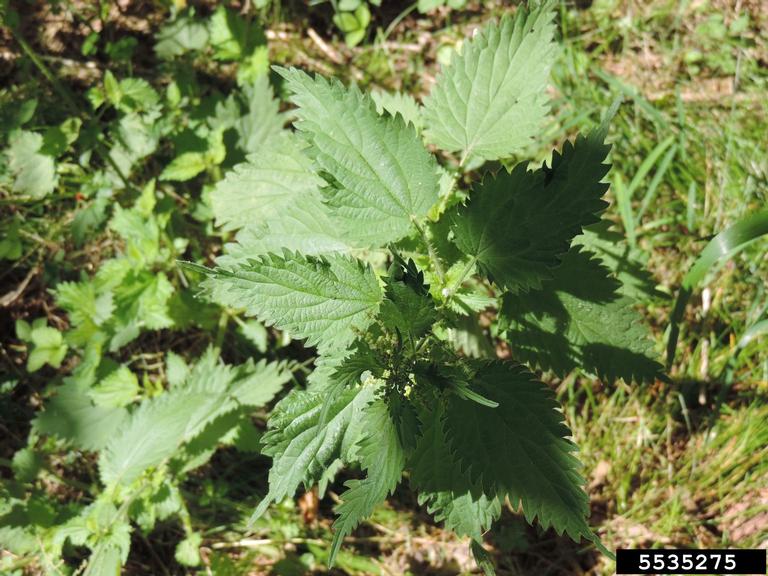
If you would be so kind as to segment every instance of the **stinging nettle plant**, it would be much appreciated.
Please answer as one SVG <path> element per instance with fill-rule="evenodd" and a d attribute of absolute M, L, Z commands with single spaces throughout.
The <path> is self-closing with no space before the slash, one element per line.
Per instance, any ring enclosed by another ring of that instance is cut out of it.
<path fill-rule="evenodd" d="M 483 162 L 503 160 L 525 151 L 547 122 L 546 88 L 555 50 L 552 3 L 491 22 L 456 53 L 421 106 L 405 95 L 365 94 L 358 89 L 295 69 L 276 68 L 295 105 L 295 132 L 284 130 L 219 183 L 211 198 L 219 225 L 240 230 L 213 270 L 189 264 L 206 275 L 202 290 L 210 299 L 253 315 L 318 349 L 317 363 L 305 389 L 292 391 L 276 406 L 263 439 L 263 453 L 273 457 L 268 494 L 254 514 L 261 515 L 269 504 L 294 495 L 300 485 L 325 488 L 342 466 L 359 463 L 363 478 L 348 481 L 337 509 L 331 564 L 343 539 L 406 479 L 427 509 L 449 529 L 471 538 L 473 552 L 482 560 L 481 537 L 500 514 L 505 499 L 543 527 L 600 544 L 588 526 L 588 501 L 575 447 L 553 392 L 533 376 L 532 369 L 549 370 L 562 377 L 576 367 L 605 379 L 648 380 L 660 375 L 648 334 L 634 308 L 631 294 L 600 256 L 600 244 L 586 226 L 600 227 L 606 189 L 607 123 L 554 152 L 551 162 L 531 171 L 525 161 L 511 168 L 485 168 Z M 512 359 L 498 359 L 481 317 L 495 337 L 507 341 Z M 443 167 L 425 146 L 425 142 L 443 152 Z"/>

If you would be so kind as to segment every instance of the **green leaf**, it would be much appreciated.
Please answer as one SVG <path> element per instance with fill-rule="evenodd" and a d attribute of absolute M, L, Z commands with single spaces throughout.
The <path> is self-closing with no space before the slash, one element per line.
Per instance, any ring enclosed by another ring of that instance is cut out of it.
<path fill-rule="evenodd" d="M 270 218 L 280 215 L 284 207 L 311 201 L 312 196 L 319 198 L 319 187 L 324 183 L 314 172 L 310 162 L 301 151 L 301 146 L 295 136 L 287 134 L 275 140 L 272 146 L 256 155 L 250 156 L 247 163 L 239 164 L 217 184 L 211 196 L 213 209 L 217 224 L 228 229 L 236 229 L 248 224 L 267 222 Z"/>
<path fill-rule="evenodd" d="M 57 157 L 64 153 L 73 142 L 77 140 L 82 123 L 82 119 L 74 117 L 64 120 L 60 125 L 49 127 L 45 132 L 43 138 L 43 144 L 41 148 L 42 153 L 53 157 Z"/>
<path fill-rule="evenodd" d="M 238 13 L 223 6 L 219 6 L 210 18 L 209 27 L 210 41 L 214 54 L 214 59 L 226 61 L 240 59 L 247 49 L 248 45 L 248 25 Z"/>
<path fill-rule="evenodd" d="M 206 154 L 199 152 L 185 152 L 175 158 L 165 167 L 160 175 L 160 180 L 169 181 L 186 181 L 193 178 L 205 170 L 208 164 Z"/>
<path fill-rule="evenodd" d="M 249 315 L 256 315 L 265 323 L 287 331 L 295 338 L 306 339 L 307 346 L 318 346 L 322 351 L 337 348 L 343 349 L 354 340 L 356 332 L 363 330 L 369 325 L 378 309 L 382 296 L 377 277 L 369 266 L 354 258 L 338 255 L 321 257 L 304 256 L 286 251 L 282 257 L 272 254 L 259 256 L 231 270 L 220 268 L 214 270 L 202 269 L 209 277 L 202 285 L 205 293 L 215 302 L 234 308 L 244 308 Z"/>
<path fill-rule="evenodd" d="M 263 453 L 274 458 L 269 475 L 269 492 L 252 516 L 252 521 L 261 516 L 269 504 L 293 495 L 301 483 L 308 487 L 318 481 L 326 470 L 337 458 L 349 463 L 361 431 L 361 411 L 373 400 L 374 390 L 370 385 L 343 390 L 325 406 L 327 394 L 322 392 L 293 391 L 276 406 L 268 423 L 268 430 L 262 440 L 264 446 Z"/>
<path fill-rule="evenodd" d="M 95 547 L 84 572 L 84 576 L 118 576 L 121 572 L 122 565 L 121 552 L 118 547 L 110 545 L 100 545 Z"/>
<path fill-rule="evenodd" d="M 407 126 L 401 117 L 382 117 L 376 111 L 372 100 L 355 87 L 345 88 L 339 83 L 317 76 L 313 78 L 296 69 L 275 68 L 285 78 L 287 87 L 293 94 L 291 101 L 298 106 L 296 127 L 311 144 L 310 152 L 320 173 L 329 183 L 326 200 L 347 233 L 356 240 L 371 245 L 379 245 L 398 240 L 412 231 L 412 220 L 424 217 L 438 198 L 438 175 L 436 162 L 423 146 L 412 126 Z"/>
<path fill-rule="evenodd" d="M 239 62 L 237 70 L 237 83 L 241 86 L 248 85 L 263 76 L 267 76 L 269 69 L 269 51 L 268 46 L 264 43 L 255 47 L 251 53 Z"/>
<path fill-rule="evenodd" d="M 182 385 L 188 376 L 190 368 L 181 356 L 169 350 L 166 357 L 166 366 L 165 370 L 166 374 L 166 378 L 170 387 L 174 387 Z"/>
<path fill-rule="evenodd" d="M 683 278 L 681 289 L 676 298 L 675 304 L 670 321 L 670 330 L 666 348 L 667 356 L 667 367 L 670 368 L 674 359 L 679 331 L 679 325 L 683 317 L 686 305 L 693 291 L 706 277 L 711 270 L 756 240 L 768 235 L 768 210 L 762 210 L 745 217 L 733 224 L 710 240 L 693 265 Z"/>
<path fill-rule="evenodd" d="M 256 347 L 259 352 L 263 354 L 267 352 L 269 335 L 268 331 L 262 323 L 256 320 L 252 319 L 250 320 L 238 322 L 239 326 L 239 332 Z"/>
<path fill-rule="evenodd" d="M 115 94 L 111 94 L 107 89 L 107 95 L 113 104 L 123 112 L 144 111 L 151 109 L 159 103 L 159 95 L 146 80 L 139 78 L 127 78 L 120 81 Z"/>
<path fill-rule="evenodd" d="M 144 400 L 131 415 L 127 423 L 114 433 L 113 438 L 101 454 L 100 465 L 102 479 L 106 485 L 115 484 L 128 485 L 149 468 L 160 465 L 173 458 L 174 470 L 178 472 L 188 471 L 205 462 L 214 452 L 218 443 L 236 427 L 249 408 L 262 406 L 271 401 L 292 375 L 282 363 L 250 362 L 237 366 L 229 366 L 221 362 L 216 351 L 212 348 L 207 350 L 195 365 L 190 368 L 185 379 L 160 396 Z"/>
<path fill-rule="evenodd" d="M 31 338 L 32 328 L 30 324 L 26 321 L 22 319 L 16 319 L 15 327 L 17 338 L 23 341 L 29 342 Z"/>
<path fill-rule="evenodd" d="M 184 436 L 187 441 L 200 434 L 203 429 L 220 416 L 247 407 L 261 407 L 269 403 L 280 390 L 291 379 L 291 373 L 282 362 L 267 363 L 265 359 L 257 363 L 250 361 L 238 366 L 229 366 L 220 361 L 215 350 L 210 347 L 190 370 L 185 382 L 178 387 L 180 394 L 194 394 L 203 396 L 207 399 L 201 403 L 190 418 Z"/>
<path fill-rule="evenodd" d="M 193 533 L 189 535 L 177 545 L 174 556 L 175 558 L 181 565 L 191 567 L 197 566 L 201 563 L 199 549 L 202 543 L 202 536 L 198 533 Z"/>
<path fill-rule="evenodd" d="M 112 105 L 117 106 L 120 101 L 121 95 L 119 82 L 111 71 L 112 70 L 107 70 L 104 75 L 103 81 L 104 87 L 104 91 L 106 98 Z"/>
<path fill-rule="evenodd" d="M 120 285 L 114 288 L 115 314 L 113 330 L 114 334 L 110 343 L 110 350 L 115 351 L 139 335 L 140 329 L 157 330 L 173 327 L 173 319 L 170 315 L 169 305 L 175 289 L 164 273 L 160 272 L 153 274 L 142 269 L 137 273 L 131 270 L 122 279 Z"/>
<path fill-rule="evenodd" d="M 429 512 L 434 515 L 436 521 L 444 521 L 446 529 L 450 530 L 461 536 L 479 538 L 501 514 L 501 503 L 495 495 L 485 496 L 471 480 L 468 473 L 462 470 L 459 463 L 453 455 L 445 437 L 444 424 L 445 411 L 440 403 L 436 402 L 430 411 L 424 411 L 421 416 L 423 427 L 422 433 L 418 440 L 416 448 L 409 461 L 412 468 L 411 483 L 419 493 L 419 503 L 426 504 Z"/>
<path fill-rule="evenodd" d="M 6 259 L 14 261 L 20 259 L 23 253 L 23 245 L 20 236 L 21 224 L 20 220 L 14 219 L 6 228 L 2 233 L 0 244 L 0 260 Z"/>
<path fill-rule="evenodd" d="M 353 387 L 360 384 L 363 379 L 362 377 L 367 371 L 376 377 L 381 377 L 387 368 L 373 349 L 363 340 L 358 339 L 352 344 L 344 359 L 334 359 L 332 365 L 325 366 L 321 364 L 319 368 L 329 370 L 328 378 L 335 388 Z M 334 394 L 331 390 L 328 394 Z M 316 370 L 318 366 L 316 362 Z"/>
<path fill-rule="evenodd" d="M 153 399 L 142 402 L 125 423 L 117 430 L 101 452 L 99 460 L 100 477 L 106 486 L 128 486 L 149 468 L 157 466 L 175 453 L 184 438 L 190 419 L 206 396 L 198 393 L 178 394 L 167 393 Z"/>
<path fill-rule="evenodd" d="M 483 548 L 482 544 L 479 540 L 473 538 L 470 545 L 472 554 L 478 566 L 483 572 L 484 576 L 496 576 L 495 568 L 490 554 Z"/>
<path fill-rule="evenodd" d="M 35 429 L 42 434 L 52 434 L 70 442 L 76 447 L 87 450 L 100 450 L 113 438 L 116 431 L 128 417 L 128 412 L 123 408 L 108 408 L 94 405 L 87 393 L 89 383 L 81 379 L 69 378 L 64 385 L 57 388 L 55 396 L 46 402 L 44 410 L 38 412 L 34 422 Z"/>
<path fill-rule="evenodd" d="M 347 252 L 351 249 L 328 215 L 326 207 L 315 196 L 306 196 L 300 204 L 291 204 L 282 209 L 279 214 L 265 223 L 249 225 L 239 231 L 236 237 L 237 242 L 225 245 L 225 254 L 216 260 L 218 265 L 224 267 L 233 267 L 245 264 L 249 258 L 268 253 L 282 253 L 284 249 L 299 252 L 305 255 L 318 255 L 339 252 Z"/>
<path fill-rule="evenodd" d="M 32 346 L 27 359 L 27 371 L 34 372 L 40 369 L 43 365 L 48 364 L 55 368 L 59 368 L 67 352 L 68 348 L 63 339 L 62 333 L 54 328 L 45 325 L 45 320 L 42 318 L 42 323 L 34 322 L 29 335 L 29 341 Z"/>
<path fill-rule="evenodd" d="M 100 294 L 97 291 L 96 283 L 92 281 L 82 282 L 62 282 L 56 285 L 55 294 L 57 305 L 66 310 L 72 327 L 67 334 L 67 340 L 75 344 L 84 345 L 93 337 L 95 333 L 109 321 L 115 309 L 112 291 L 106 291 Z"/>
<path fill-rule="evenodd" d="M 193 14 L 179 16 L 175 21 L 164 24 L 155 36 L 156 40 L 155 51 L 160 58 L 167 59 L 182 55 L 189 51 L 198 51 L 204 49 L 210 37 L 206 25 L 196 20 Z"/>
<path fill-rule="evenodd" d="M 503 169 L 494 177 L 487 177 L 472 191 L 468 204 L 451 215 L 455 243 L 466 254 L 476 259 L 480 270 L 502 287 L 514 291 L 540 287 L 543 279 L 550 278 L 562 255 L 568 251 L 572 239 L 582 231 L 582 227 L 599 221 L 598 215 L 608 205 L 601 198 L 608 188 L 602 181 L 610 166 L 604 163 L 610 147 L 603 143 L 604 133 L 602 128 L 592 132 L 588 137 L 579 136 L 575 143 L 565 142 L 562 154 L 554 153 L 550 167 L 545 165 L 533 172 L 527 170 L 525 163 L 518 164 L 510 174 Z"/>
<path fill-rule="evenodd" d="M 158 122 L 161 113 L 155 110 L 149 113 L 142 114 L 134 113 L 126 114 L 120 121 L 116 129 L 110 130 L 109 140 L 116 142 L 110 152 L 110 157 L 124 175 L 128 176 L 140 160 L 155 152 L 159 142 L 162 123 Z"/>
<path fill-rule="evenodd" d="M 654 297 L 664 297 L 665 295 L 656 289 L 656 281 L 646 267 L 647 256 L 638 248 L 631 248 L 625 239 L 624 235 L 611 229 L 612 223 L 604 219 L 597 223 L 589 226 L 584 229 L 582 234 L 574 238 L 572 244 L 582 246 L 599 257 L 601 261 L 616 277 L 621 283 L 621 293 L 636 299 L 642 300 Z"/>
<path fill-rule="evenodd" d="M 366 433 L 359 443 L 358 456 L 362 469 L 366 471 L 366 477 L 361 480 L 350 480 L 345 485 L 347 489 L 341 496 L 342 503 L 336 507 L 337 518 L 333 525 L 334 535 L 328 565 L 332 566 L 345 536 L 349 535 L 360 522 L 372 514 L 375 506 L 391 494 L 399 483 L 405 463 L 405 454 L 400 444 L 397 429 L 390 416 L 387 404 L 380 398 L 365 408 L 360 416 Z"/>
<path fill-rule="evenodd" d="M 416 268 L 415 264 L 411 259 L 408 263 L 396 260 L 390 269 L 390 275 L 386 280 L 385 298 L 381 306 L 380 319 L 384 326 L 406 338 L 413 348 L 417 339 L 425 335 L 438 320 L 434 302 L 429 292 L 429 288 L 424 282 L 424 274 Z"/>
<path fill-rule="evenodd" d="M 521 502 L 525 518 L 532 523 L 536 518 L 545 530 L 552 525 L 558 534 L 566 533 L 577 541 L 580 537 L 593 538 L 585 518 L 589 510 L 587 497 L 583 489 L 584 479 L 579 475 L 580 464 L 573 454 L 576 448 L 569 438 L 572 434 L 565 424 L 553 392 L 543 384 L 534 380 L 534 376 L 523 367 L 499 361 L 489 361 L 479 365 L 471 387 L 499 405 L 493 408 L 449 395 L 445 421 L 446 438 L 463 471 L 467 471 L 472 484 L 478 484 L 487 497 L 508 497 L 514 508 Z"/>
<path fill-rule="evenodd" d="M 407 124 L 411 124 L 416 129 L 417 133 L 421 133 L 423 126 L 422 109 L 411 94 L 399 92 L 372 91 L 370 95 L 375 104 L 377 112 L 381 114 L 387 113 L 390 116 L 400 115 Z"/>
<path fill-rule="evenodd" d="M 506 14 L 498 24 L 491 23 L 463 45 L 461 54 L 454 54 L 449 66 L 442 71 L 430 94 L 424 101 L 425 135 L 428 141 L 447 151 L 462 153 L 462 160 L 473 157 L 491 160 L 508 157 L 526 147 L 542 130 L 547 110 L 546 86 L 555 56 L 553 3 L 548 2 L 530 12 L 523 6 L 519 6 L 513 18 Z"/>
<path fill-rule="evenodd" d="M 56 168 L 53 157 L 40 153 L 43 143 L 43 137 L 39 134 L 26 131 L 18 131 L 11 136 L 9 146 L 5 152 L 8 167 L 14 179 L 12 191 L 16 193 L 27 194 L 35 198 L 41 198 L 51 193 L 57 184 Z"/>
<path fill-rule="evenodd" d="M 654 360 L 653 343 L 633 300 L 621 294 L 620 284 L 591 253 L 574 248 L 565 257 L 561 266 L 554 271 L 554 278 L 537 291 L 517 295 L 507 294 L 504 298 L 500 315 L 500 327 L 506 330 L 506 338 L 510 343 L 516 358 L 564 376 L 575 368 L 582 368 L 608 380 L 620 378 L 639 381 L 652 380 L 661 375 L 661 366 Z"/>
<path fill-rule="evenodd" d="M 238 133 L 238 144 L 247 153 L 265 153 L 276 145 L 280 145 L 279 141 L 287 135 L 284 128 L 287 118 L 286 114 L 280 113 L 280 101 L 274 97 L 268 74 L 262 74 L 243 87 L 243 91 L 248 107 L 248 113 L 241 116 L 235 124 L 235 128 Z M 284 164 L 276 163 L 273 168 L 282 168 Z M 260 164 L 269 167 L 268 163 Z M 291 150 L 291 155 L 295 154 L 295 151 Z"/>
<path fill-rule="evenodd" d="M 127 560 L 130 549 L 131 535 L 132 528 L 124 514 L 104 497 L 86 508 L 77 519 L 79 526 L 75 528 L 77 536 L 72 538 L 76 544 L 88 546 L 93 551 L 83 575 L 97 576 L 108 575 L 119 575 L 121 567 Z"/>
<path fill-rule="evenodd" d="M 134 373 L 125 365 L 121 365 L 109 374 L 89 390 L 88 394 L 97 406 L 112 407 L 122 407 L 130 404 L 139 393 L 139 384 L 138 379 Z"/>
<path fill-rule="evenodd" d="M 28 446 L 14 453 L 11 465 L 15 479 L 20 482 L 25 483 L 32 482 L 37 476 L 40 471 L 44 466 L 44 461 L 41 453 L 34 448 Z"/>

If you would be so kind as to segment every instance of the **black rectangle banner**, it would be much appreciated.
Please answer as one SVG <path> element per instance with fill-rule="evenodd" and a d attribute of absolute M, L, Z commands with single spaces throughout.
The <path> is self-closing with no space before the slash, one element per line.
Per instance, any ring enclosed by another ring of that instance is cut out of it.
<path fill-rule="evenodd" d="M 618 549 L 617 553 L 616 570 L 617 574 L 751 574 L 766 575 L 766 550 L 756 549 L 710 549 L 706 550 L 666 549 L 640 550 L 634 549 Z"/>

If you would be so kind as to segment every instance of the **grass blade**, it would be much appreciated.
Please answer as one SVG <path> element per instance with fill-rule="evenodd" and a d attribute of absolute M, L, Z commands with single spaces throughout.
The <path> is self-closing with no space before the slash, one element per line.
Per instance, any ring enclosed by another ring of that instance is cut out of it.
<path fill-rule="evenodd" d="M 669 337 L 667 345 L 667 370 L 669 370 L 674 359 L 679 333 L 679 327 L 687 302 L 696 286 L 704 279 L 708 271 L 720 261 L 731 257 L 737 252 L 753 241 L 768 233 L 768 210 L 763 210 L 738 222 L 716 236 L 708 243 L 697 260 L 684 278 L 671 316 Z"/>
<path fill-rule="evenodd" d="M 674 143 L 674 136 L 669 136 L 657 145 L 643 161 L 631 181 L 628 188 L 628 193 L 631 198 L 639 187 L 641 182 L 645 178 L 657 161 L 665 151 L 668 148 Z"/>
<path fill-rule="evenodd" d="M 675 156 L 678 149 L 676 145 L 673 145 L 661 161 L 654 175 L 644 196 L 639 210 L 636 216 L 636 225 L 640 225 L 643 216 L 653 200 L 656 196 L 656 192 L 671 162 Z"/>
<path fill-rule="evenodd" d="M 613 188 L 618 209 L 626 235 L 628 242 L 633 249 L 636 244 L 636 240 L 635 219 L 633 215 L 629 191 L 620 173 L 617 172 L 613 180 Z"/>

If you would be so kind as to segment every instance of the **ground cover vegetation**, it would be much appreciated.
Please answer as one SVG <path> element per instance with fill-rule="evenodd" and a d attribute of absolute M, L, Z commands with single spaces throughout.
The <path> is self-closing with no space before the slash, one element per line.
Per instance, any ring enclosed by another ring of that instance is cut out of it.
<path fill-rule="evenodd" d="M 546 2 L 515 6 L 489 2 L 140 3 L 12 2 L 2 4 L 0 216 L 0 352 L 0 568 L 10 574 L 454 574 L 612 574 L 610 550 L 620 546 L 765 546 L 768 542 L 768 422 L 766 144 L 767 13 L 760 3 Z"/>

